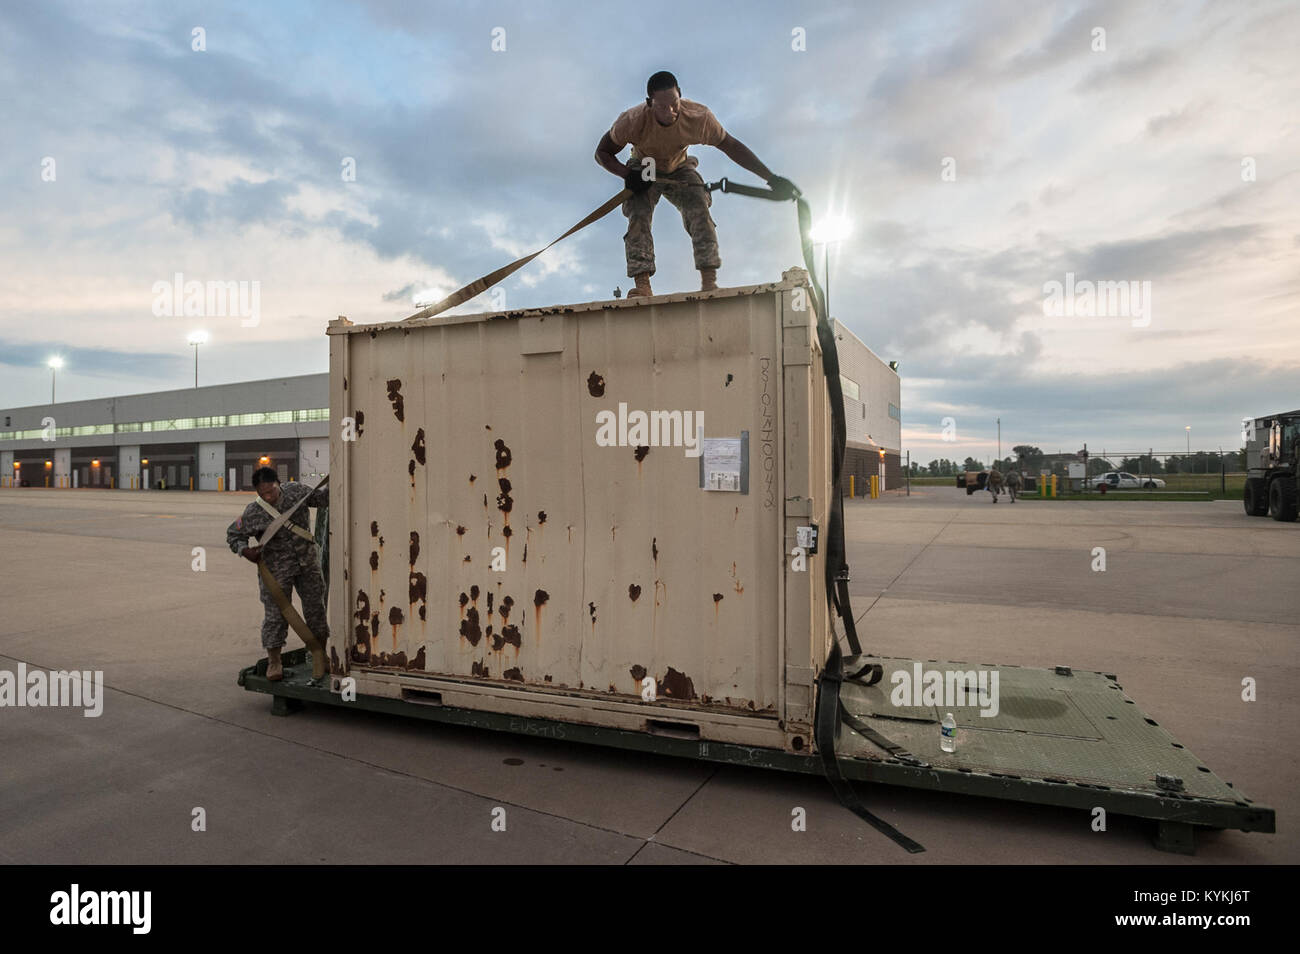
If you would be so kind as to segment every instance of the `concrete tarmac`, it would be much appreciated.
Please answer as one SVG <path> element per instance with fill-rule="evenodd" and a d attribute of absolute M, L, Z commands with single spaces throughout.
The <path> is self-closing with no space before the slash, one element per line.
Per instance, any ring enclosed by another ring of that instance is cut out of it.
<path fill-rule="evenodd" d="M 1300 677 L 1300 525 L 1248 517 L 1232 502 L 1000 502 L 952 488 L 916 488 L 911 495 L 845 503 L 854 606 L 867 651 L 907 656 L 1116 672 L 1127 694 L 1217 774 L 1278 813 L 1278 834 L 1199 833 L 1196 857 L 1159 853 L 1151 845 L 1154 823 L 1111 816 L 1106 833 L 1093 832 L 1086 812 L 875 786 L 866 790 L 872 809 L 927 848 L 909 856 L 838 804 L 824 780 L 449 726 L 313 705 L 289 718 L 272 717 L 268 698 L 236 687 L 236 672 L 258 659 L 261 612 L 253 569 L 224 548 L 224 530 L 252 494 L 0 489 L 0 668 L 104 670 L 105 700 L 98 719 L 71 708 L 0 708 L 0 863 L 877 863 L 902 864 L 987 863 L 1246 864 L 1300 862 L 1298 756 L 1288 743 L 1300 704 L 1287 688 Z M 807 831 L 791 831 L 794 808 L 807 811 Z M 1257 702 L 1241 701 L 1245 678 L 1256 680 Z M 1095 547 L 1106 548 L 1106 572 L 1093 571 Z M 205 547 L 206 569 L 196 571 L 194 547 Z M 207 830 L 192 830 L 200 808 Z"/>

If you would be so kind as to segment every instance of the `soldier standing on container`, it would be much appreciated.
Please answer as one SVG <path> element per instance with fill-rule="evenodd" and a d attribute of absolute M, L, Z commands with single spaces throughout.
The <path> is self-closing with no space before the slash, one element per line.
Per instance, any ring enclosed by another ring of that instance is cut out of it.
<path fill-rule="evenodd" d="M 1017 494 L 1021 486 L 1021 476 L 1018 470 L 1012 468 L 1006 475 L 1004 481 L 1011 503 L 1015 502 Z"/>
<path fill-rule="evenodd" d="M 293 587 L 297 588 L 302 606 L 304 621 L 323 646 L 329 637 L 324 604 L 324 587 L 317 546 L 307 524 L 307 507 L 328 507 L 328 488 L 316 490 L 293 480 L 281 486 L 276 470 L 262 466 L 253 475 L 254 488 L 259 495 L 227 529 L 227 543 L 232 551 L 253 563 L 264 562 L 288 599 L 292 599 Z M 259 590 L 265 613 L 261 629 L 261 639 L 268 658 L 267 679 L 275 682 L 283 678 L 281 650 L 286 641 L 288 623 L 259 574 Z M 291 508 L 304 496 L 310 497 L 264 547 L 249 546 L 249 537 L 259 538 L 277 515 Z"/>
<path fill-rule="evenodd" d="M 600 140 L 595 155 L 596 163 L 622 179 L 632 194 L 621 206 L 629 228 L 624 237 L 628 276 L 636 282 L 628 297 L 652 295 L 649 279 L 656 272 L 651 227 L 653 212 L 661 194 L 679 210 L 693 244 L 695 265 L 701 274 L 701 291 L 715 290 L 720 258 L 714 223 L 709 212 L 711 196 L 697 170 L 698 160 L 685 152 L 688 146 L 700 144 L 716 147 L 739 165 L 762 178 L 783 199 L 793 198 L 798 190 L 790 181 L 772 173 L 744 144 L 727 133 L 712 112 L 705 105 L 683 98 L 674 75 L 663 70 L 648 78 L 646 101 L 623 112 Z M 633 149 L 627 166 L 620 162 L 615 155 L 631 142 Z"/>
<path fill-rule="evenodd" d="M 992 496 L 992 501 L 995 505 L 998 497 L 1002 490 L 1003 482 L 1003 477 L 1000 471 L 995 466 L 991 466 L 988 473 L 986 485 Z"/>

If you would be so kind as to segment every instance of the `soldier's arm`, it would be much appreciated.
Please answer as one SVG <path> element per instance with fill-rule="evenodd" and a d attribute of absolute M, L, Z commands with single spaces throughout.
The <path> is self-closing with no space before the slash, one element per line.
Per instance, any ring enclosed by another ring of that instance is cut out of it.
<path fill-rule="evenodd" d="M 252 535 L 242 516 L 228 526 L 226 537 L 228 547 L 237 555 L 242 555 L 247 546 L 248 537 Z"/>
<path fill-rule="evenodd" d="M 259 508 L 255 504 L 251 504 L 238 519 L 230 524 L 227 530 L 227 543 L 232 552 L 241 556 L 245 556 L 245 551 L 249 549 L 247 540 L 251 537 L 256 538 L 269 526 L 270 518 Z"/>
<path fill-rule="evenodd" d="M 596 147 L 595 161 L 603 168 L 622 179 L 629 173 L 629 168 L 617 158 L 617 154 L 622 148 L 615 143 L 607 130 Z"/>
<path fill-rule="evenodd" d="M 761 177 L 765 182 L 771 180 L 775 174 L 744 144 L 728 133 L 718 147 L 723 153 L 743 168 Z"/>

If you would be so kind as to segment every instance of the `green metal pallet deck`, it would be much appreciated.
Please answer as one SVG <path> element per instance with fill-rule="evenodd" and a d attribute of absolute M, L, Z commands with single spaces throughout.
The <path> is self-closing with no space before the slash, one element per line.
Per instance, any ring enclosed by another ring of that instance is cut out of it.
<path fill-rule="evenodd" d="M 938 723 L 942 715 L 935 706 L 898 707 L 890 702 L 890 672 L 920 664 L 928 668 L 971 666 L 953 661 L 863 657 L 881 663 L 887 678 L 871 688 L 846 681 L 841 695 L 845 708 L 875 731 L 908 751 L 922 765 L 892 757 L 845 725 L 836 747 L 841 773 L 852 780 L 1086 810 L 1100 807 L 1111 813 L 1157 821 L 1155 846 L 1162 850 L 1192 855 L 1196 828 L 1275 832 L 1275 810 L 1257 804 L 1216 775 L 1125 695 L 1114 674 L 997 666 L 1000 676 L 998 714 L 984 717 L 973 705 L 956 710 L 959 733 L 957 751 L 947 754 L 940 749 Z M 685 737 L 669 728 L 639 732 L 430 704 L 366 695 L 348 703 L 326 686 L 312 686 L 305 649 L 284 653 L 285 679 L 274 684 L 265 678 L 266 659 L 239 672 L 238 683 L 247 690 L 272 695 L 272 713 L 286 716 L 306 702 L 356 708 L 474 727 L 746 766 L 823 775 L 822 761 L 816 756 Z M 686 710 L 647 706 L 647 715 L 677 722 L 690 718 Z"/>

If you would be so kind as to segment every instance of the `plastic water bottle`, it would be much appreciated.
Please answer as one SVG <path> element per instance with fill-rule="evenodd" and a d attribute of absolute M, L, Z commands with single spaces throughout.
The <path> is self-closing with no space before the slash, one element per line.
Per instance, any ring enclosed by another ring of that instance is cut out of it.
<path fill-rule="evenodd" d="M 952 713 L 948 712 L 942 721 L 941 726 L 941 747 L 944 752 L 954 752 L 956 747 L 956 724 Z"/>

